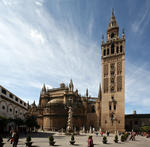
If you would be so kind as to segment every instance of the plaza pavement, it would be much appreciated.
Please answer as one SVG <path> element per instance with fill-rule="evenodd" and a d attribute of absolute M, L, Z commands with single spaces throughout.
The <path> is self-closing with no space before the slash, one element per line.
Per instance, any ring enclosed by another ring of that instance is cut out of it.
<path fill-rule="evenodd" d="M 127 140 L 126 142 L 120 142 L 120 136 L 119 138 L 119 142 L 118 144 L 114 143 L 114 135 L 112 134 L 111 133 L 109 137 L 107 137 L 108 141 L 108 144 L 103 144 L 102 141 L 103 136 L 102 138 L 100 135 L 96 136 L 95 134 L 83 134 L 76 136 L 75 137 L 75 145 L 70 145 L 69 142 L 71 137 L 69 136 L 65 136 L 64 134 L 53 132 L 43 132 L 34 134 L 30 135 L 32 136 L 33 147 L 49 147 L 49 143 L 48 136 L 50 136 L 52 133 L 54 136 L 54 138 L 56 142 L 55 146 L 66 147 L 76 146 L 83 147 L 87 147 L 87 144 L 88 136 L 91 135 L 93 136 L 93 140 L 95 145 L 93 146 L 96 147 L 150 147 L 150 138 L 148 138 L 141 136 L 136 136 L 136 141 L 131 141 Z M 26 138 L 24 137 L 20 137 L 18 145 L 18 147 L 25 147 L 25 142 Z M 10 142 L 7 142 L 7 138 L 5 138 L 3 139 L 5 144 L 4 147 L 12 147 L 12 143 L 11 145 Z"/>

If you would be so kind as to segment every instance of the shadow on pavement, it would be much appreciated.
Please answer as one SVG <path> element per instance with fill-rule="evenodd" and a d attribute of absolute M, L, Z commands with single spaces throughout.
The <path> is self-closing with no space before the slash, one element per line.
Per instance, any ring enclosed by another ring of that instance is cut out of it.
<path fill-rule="evenodd" d="M 20 134 L 19 138 L 23 138 L 29 136 L 31 136 L 33 138 L 48 138 L 50 136 L 56 134 L 54 133 L 40 132 L 31 132 L 33 133 L 21 134 Z"/>

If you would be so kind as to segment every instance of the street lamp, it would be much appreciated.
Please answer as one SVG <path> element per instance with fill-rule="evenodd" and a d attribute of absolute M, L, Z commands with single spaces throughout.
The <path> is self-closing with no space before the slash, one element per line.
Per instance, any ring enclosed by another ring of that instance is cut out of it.
<path fill-rule="evenodd" d="M 112 123 L 115 122 L 116 122 L 115 125 L 115 132 L 117 135 L 117 124 L 118 120 L 112 111 L 111 115 L 111 119 Z"/>

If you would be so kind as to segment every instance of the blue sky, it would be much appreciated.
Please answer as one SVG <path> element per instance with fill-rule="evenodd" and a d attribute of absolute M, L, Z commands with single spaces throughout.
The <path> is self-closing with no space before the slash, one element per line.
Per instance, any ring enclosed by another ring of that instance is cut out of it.
<path fill-rule="evenodd" d="M 1 0 L 0 3 L 0 84 L 24 100 L 32 103 L 34 99 L 38 103 L 42 85 L 45 83 L 47 87 L 51 88 L 58 87 L 61 82 L 68 84 L 72 77 L 75 88 L 79 88 L 79 92 L 84 96 L 87 87 L 91 96 L 97 96 L 98 94 L 99 84 L 101 80 L 101 37 L 103 33 L 106 41 L 106 33 L 112 10 L 114 8 L 117 21 L 120 28 L 120 36 L 123 28 L 125 29 L 126 41 L 126 92 L 125 96 L 126 100 L 126 113 L 132 113 L 132 111 L 136 109 L 138 113 L 150 113 L 150 63 L 150 36 L 150 0 L 126 0 L 124 1 L 118 0 L 47 0 Z"/>

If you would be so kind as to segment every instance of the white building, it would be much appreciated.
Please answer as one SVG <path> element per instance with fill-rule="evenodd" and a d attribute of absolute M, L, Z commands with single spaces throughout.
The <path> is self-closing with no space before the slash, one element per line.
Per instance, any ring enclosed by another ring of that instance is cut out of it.
<path fill-rule="evenodd" d="M 21 99 L 6 89 L 0 85 L 0 116 L 7 118 L 13 118 L 11 119 L 18 118 L 24 119 L 24 115 L 27 111 L 27 109 L 28 107 L 26 102 L 25 102 Z"/>

